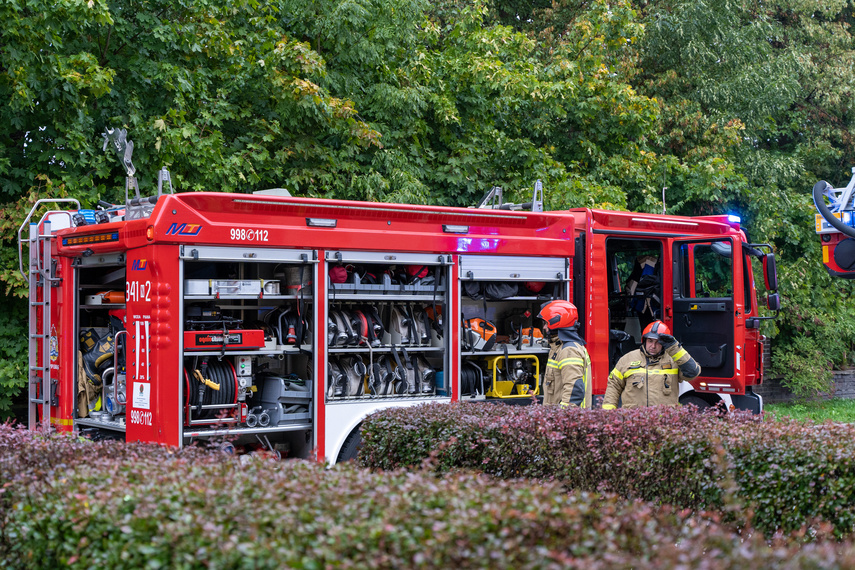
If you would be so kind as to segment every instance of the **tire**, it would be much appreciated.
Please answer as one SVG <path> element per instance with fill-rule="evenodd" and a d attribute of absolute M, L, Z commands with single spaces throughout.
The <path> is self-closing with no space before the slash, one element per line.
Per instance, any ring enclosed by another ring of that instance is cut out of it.
<path fill-rule="evenodd" d="M 685 406 L 691 404 L 697 407 L 700 412 L 711 407 L 711 405 L 705 400 L 698 396 L 688 396 L 680 400 L 681 405 Z"/>
<path fill-rule="evenodd" d="M 348 436 L 344 442 L 337 457 L 336 463 L 340 463 L 355 460 L 362 445 L 361 432 L 358 425 Z"/>

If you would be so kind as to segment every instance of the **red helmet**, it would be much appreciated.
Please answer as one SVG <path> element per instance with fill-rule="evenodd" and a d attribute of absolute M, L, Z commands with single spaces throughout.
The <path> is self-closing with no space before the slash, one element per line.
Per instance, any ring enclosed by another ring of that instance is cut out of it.
<path fill-rule="evenodd" d="M 576 307 L 573 303 L 563 300 L 554 300 L 543 305 L 537 316 L 545 321 L 547 328 L 551 330 L 571 327 L 575 325 L 578 319 L 578 312 Z"/>
<path fill-rule="evenodd" d="M 662 321 L 656 320 L 648 325 L 644 330 L 642 335 L 642 339 L 649 339 L 659 340 L 659 335 L 662 334 L 670 335 L 671 331 Z"/>

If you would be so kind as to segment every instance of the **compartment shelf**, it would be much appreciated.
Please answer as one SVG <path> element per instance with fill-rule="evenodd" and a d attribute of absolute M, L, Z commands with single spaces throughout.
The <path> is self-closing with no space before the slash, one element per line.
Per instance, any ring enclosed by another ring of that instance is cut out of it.
<path fill-rule="evenodd" d="M 487 299 L 488 303 L 492 302 L 519 301 L 538 301 L 545 302 L 553 300 L 554 296 L 548 295 L 550 296 L 516 296 L 506 297 L 499 299 Z M 463 295 L 462 299 L 464 303 L 479 304 L 483 303 L 483 299 L 473 299 L 465 295 Z"/>
<path fill-rule="evenodd" d="M 126 430 L 125 422 L 120 422 L 112 420 L 108 421 L 97 420 L 88 418 L 79 418 L 74 420 L 75 426 L 83 426 L 94 427 L 104 429 L 109 429 L 115 431 L 125 432 Z"/>
<path fill-rule="evenodd" d="M 441 401 L 450 399 L 450 395 L 433 395 L 433 394 L 421 396 L 401 394 L 403 395 L 369 395 L 358 396 L 345 396 L 333 398 L 327 398 L 326 405 L 330 405 L 343 404 L 357 402 L 401 401 L 407 400 L 416 402 L 431 401 L 437 400 Z"/>
<path fill-rule="evenodd" d="M 508 355 L 517 355 L 532 354 L 537 355 L 549 353 L 549 347 L 535 347 L 527 348 L 525 347 L 520 350 L 518 350 L 509 346 Z M 493 349 L 488 351 L 462 351 L 461 356 L 487 357 L 504 356 L 504 351 Z"/>
<path fill-rule="evenodd" d="M 383 295 L 388 293 L 432 295 L 433 293 L 440 294 L 444 294 L 446 290 L 446 286 L 444 280 L 437 284 L 412 284 L 392 283 L 389 275 L 383 274 L 383 283 L 372 284 L 368 283 L 335 283 L 330 286 L 330 292 L 347 291 L 351 291 L 363 295 L 374 295 L 378 294 Z"/>
<path fill-rule="evenodd" d="M 236 350 L 226 350 L 224 355 L 236 355 L 277 356 L 283 354 L 303 354 L 313 352 L 313 345 L 300 345 L 302 347 L 277 345 L 277 347 L 272 349 L 264 348 L 258 349 Z M 214 349 L 202 351 L 185 351 L 183 356 L 218 356 L 222 353 L 221 349 Z"/>
<path fill-rule="evenodd" d="M 280 295 L 267 294 L 263 295 L 184 295 L 185 301 L 204 300 L 249 300 L 270 301 L 274 300 L 297 301 L 301 300 L 300 296 L 290 295 Z M 306 295 L 302 300 L 307 303 L 312 302 L 312 297 Z"/>
<path fill-rule="evenodd" d="M 329 299 L 329 303 L 335 303 L 343 301 L 358 301 L 362 302 L 369 301 L 381 302 L 396 301 L 413 301 L 430 302 L 434 299 L 432 294 L 403 294 L 395 292 L 390 292 L 387 294 L 371 294 L 335 293 L 330 292 Z M 435 299 L 438 305 L 444 297 L 444 291 L 441 296 L 439 290 Z"/>
<path fill-rule="evenodd" d="M 392 347 L 388 345 L 383 346 L 370 349 L 366 347 L 342 347 L 328 348 L 328 353 L 361 353 L 365 354 L 371 352 L 377 352 L 388 353 L 392 351 Z M 418 346 L 396 345 L 396 350 L 406 349 L 409 352 L 442 352 L 442 347 L 430 346 Z"/>
<path fill-rule="evenodd" d="M 203 437 L 207 437 L 225 435 L 239 435 L 248 434 L 275 433 L 291 431 L 305 431 L 313 428 L 313 422 L 298 422 L 296 423 L 289 423 L 273 426 L 249 428 L 247 427 L 234 428 L 198 429 L 184 429 L 184 438 Z"/>

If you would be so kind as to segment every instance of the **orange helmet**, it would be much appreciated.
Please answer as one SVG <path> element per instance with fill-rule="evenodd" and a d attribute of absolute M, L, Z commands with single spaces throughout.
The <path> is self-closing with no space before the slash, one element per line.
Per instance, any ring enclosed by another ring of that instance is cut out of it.
<path fill-rule="evenodd" d="M 662 334 L 670 335 L 671 333 L 670 329 L 660 320 L 656 320 L 649 324 L 644 330 L 642 335 L 642 339 L 649 339 L 659 340 L 659 335 Z"/>
<path fill-rule="evenodd" d="M 578 319 L 578 312 L 576 307 L 573 303 L 563 300 L 554 300 L 543 305 L 537 316 L 545 321 L 548 329 L 552 330 L 566 328 L 574 326 Z"/>

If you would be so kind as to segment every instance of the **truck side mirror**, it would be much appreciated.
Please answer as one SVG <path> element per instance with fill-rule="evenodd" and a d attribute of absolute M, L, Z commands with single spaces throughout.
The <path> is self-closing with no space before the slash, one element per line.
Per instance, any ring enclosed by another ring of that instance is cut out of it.
<path fill-rule="evenodd" d="M 775 293 L 767 296 L 767 306 L 769 310 L 775 311 L 779 311 L 781 306 L 779 294 Z"/>
<path fill-rule="evenodd" d="M 763 256 L 763 268 L 765 285 L 767 290 L 772 291 L 777 291 L 778 285 L 776 262 L 774 253 L 770 252 Z"/>

